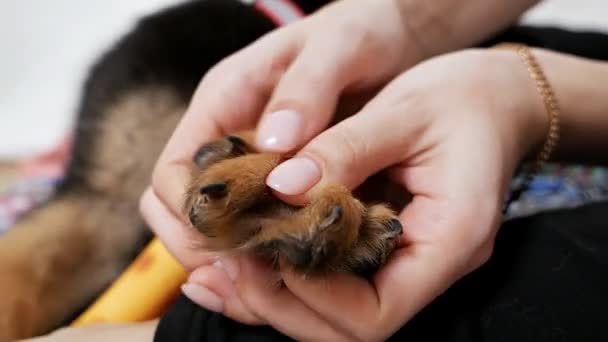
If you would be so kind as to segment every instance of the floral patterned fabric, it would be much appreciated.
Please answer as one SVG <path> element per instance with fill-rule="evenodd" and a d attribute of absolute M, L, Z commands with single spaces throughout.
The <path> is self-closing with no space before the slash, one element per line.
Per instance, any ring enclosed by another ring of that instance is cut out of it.
<path fill-rule="evenodd" d="M 52 196 L 57 185 L 61 182 L 65 168 L 69 159 L 69 154 L 71 142 L 71 138 L 67 138 L 53 150 L 23 162 L 18 165 L 18 176 L 14 184 L 10 185 L 0 192 L 0 235 L 7 230 L 21 217 L 34 208 L 45 203 Z"/>

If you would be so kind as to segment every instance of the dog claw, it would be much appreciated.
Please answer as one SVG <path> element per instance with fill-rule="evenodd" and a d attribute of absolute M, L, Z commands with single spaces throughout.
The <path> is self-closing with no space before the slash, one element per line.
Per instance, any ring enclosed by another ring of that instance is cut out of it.
<path fill-rule="evenodd" d="M 388 231 L 397 235 L 401 234 L 403 230 L 403 227 L 401 223 L 398 219 L 392 218 L 394 219 L 389 220 L 386 226 Z"/>
<path fill-rule="evenodd" d="M 244 140 L 239 137 L 230 135 L 229 135 L 225 138 L 231 143 L 232 143 L 234 149 L 235 147 L 243 150 L 246 146 L 246 144 Z"/>
<path fill-rule="evenodd" d="M 321 222 L 319 228 L 324 229 L 328 227 L 337 221 L 342 217 L 342 207 L 340 206 L 334 206 L 331 210 L 328 216 Z"/>
<path fill-rule="evenodd" d="M 222 197 L 226 194 L 227 186 L 225 182 L 219 182 L 221 183 L 216 183 L 210 184 L 205 186 L 200 189 L 200 193 L 203 195 L 206 195 L 212 198 L 218 198 Z"/>
<path fill-rule="evenodd" d="M 193 158 L 194 163 L 200 167 L 205 168 L 215 163 L 228 158 L 244 155 L 248 152 L 248 147 L 246 142 L 242 139 L 240 137 L 228 135 L 224 139 L 216 141 L 203 145 L 197 152 Z"/>

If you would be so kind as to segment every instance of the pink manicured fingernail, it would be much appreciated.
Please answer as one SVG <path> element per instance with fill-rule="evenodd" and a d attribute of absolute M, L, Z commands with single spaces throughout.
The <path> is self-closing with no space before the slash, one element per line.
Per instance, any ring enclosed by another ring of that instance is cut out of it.
<path fill-rule="evenodd" d="M 232 281 L 235 281 L 238 277 L 240 270 L 240 268 L 237 260 L 230 258 L 225 258 L 223 259 L 219 259 L 213 263 L 213 266 L 220 269 L 224 270 Z"/>
<path fill-rule="evenodd" d="M 286 152 L 296 147 L 302 130 L 302 122 L 301 115 L 295 111 L 291 110 L 282 110 L 267 115 L 262 121 L 258 129 L 257 136 L 257 144 L 262 148 L 271 151 L 282 152 Z"/>
<path fill-rule="evenodd" d="M 319 181 L 321 177 L 321 173 L 320 169 L 315 162 L 307 158 L 298 157 L 285 161 L 271 172 L 267 178 L 266 183 L 268 186 L 277 191 L 287 195 L 296 195 L 305 193 L 307 191 Z"/>
<path fill-rule="evenodd" d="M 197 284 L 193 283 L 185 283 L 181 288 L 183 293 L 192 300 L 198 304 L 212 311 L 220 313 L 223 312 L 224 306 L 222 299 L 217 295 L 208 289 Z"/>

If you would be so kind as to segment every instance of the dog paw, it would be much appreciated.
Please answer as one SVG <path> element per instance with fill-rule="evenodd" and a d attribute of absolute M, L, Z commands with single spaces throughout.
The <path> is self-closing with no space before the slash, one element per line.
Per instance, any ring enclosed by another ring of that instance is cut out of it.
<path fill-rule="evenodd" d="M 355 206 L 355 210 L 344 210 L 343 206 L 337 205 L 332 207 L 328 206 L 324 216 L 317 216 L 306 214 L 303 220 L 291 220 L 287 224 L 289 228 L 283 228 L 277 233 L 267 227 L 260 235 L 266 240 L 269 233 L 276 236 L 259 244 L 259 249 L 264 252 L 272 254 L 277 267 L 288 267 L 299 273 L 309 275 L 332 273 L 352 273 L 364 276 L 371 275 L 386 263 L 391 253 L 396 247 L 403 228 L 401 223 L 390 209 L 382 205 L 376 205 L 366 209 L 362 207 Z"/>
<path fill-rule="evenodd" d="M 337 266 L 338 262 L 331 260 L 334 258 L 340 259 L 338 253 L 342 245 L 346 245 L 345 239 L 349 232 L 351 232 L 357 227 L 343 221 L 343 208 L 339 204 L 332 207 L 323 215 L 306 223 L 307 220 L 302 220 L 300 228 L 293 231 L 284 233 L 260 246 L 262 250 L 272 251 L 277 254 L 277 260 L 284 265 L 289 264 L 295 271 L 303 273 L 317 273 L 321 271 L 328 271 Z"/>
<path fill-rule="evenodd" d="M 349 258 L 349 266 L 355 274 L 368 275 L 373 273 L 386 263 L 390 255 L 398 245 L 400 237 L 403 231 L 403 225 L 393 211 L 384 205 L 374 205 L 368 208 L 363 222 L 359 239 Z"/>
<path fill-rule="evenodd" d="M 283 266 L 288 265 L 295 271 L 302 274 L 335 273 L 352 273 L 364 276 L 371 275 L 387 262 L 390 255 L 397 246 L 399 237 L 402 233 L 403 226 L 392 210 L 383 205 L 376 205 L 366 208 L 355 200 L 344 195 L 343 200 L 353 202 L 350 206 L 338 205 L 333 206 L 328 203 L 316 204 L 326 208 L 323 215 L 316 216 L 312 215 L 307 217 L 315 219 L 307 224 L 303 222 L 302 229 L 284 235 L 280 238 L 271 241 L 270 245 L 266 246 L 276 250 L 278 263 Z"/>
<path fill-rule="evenodd" d="M 308 274 L 335 272 L 350 272 L 349 261 L 359 239 L 366 209 L 363 204 L 353 197 L 347 189 L 341 186 L 331 185 L 320 190 L 314 197 L 309 205 L 292 213 L 288 216 L 265 226 L 258 236 L 259 249 L 274 254 L 279 267 L 289 266 L 299 273 Z"/>
<path fill-rule="evenodd" d="M 200 148 L 194 160 L 198 167 L 193 169 L 190 182 L 184 202 L 183 213 L 193 227 L 207 237 L 213 239 L 210 248 L 217 249 L 235 248 L 241 245 L 256 232 L 260 230 L 259 217 L 265 212 L 271 217 L 270 209 L 276 207 L 276 201 L 264 182 L 267 176 L 280 160 L 280 156 L 276 154 L 264 153 L 251 153 L 255 150 L 241 138 L 234 136 L 229 136 L 209 143 Z"/>
<path fill-rule="evenodd" d="M 302 274 L 309 274 L 333 272 L 360 273 L 370 273 L 384 264 L 396 245 L 397 239 L 403 228 L 393 211 L 383 205 L 366 206 L 356 199 L 349 190 L 339 185 L 328 185 L 315 191 L 309 204 L 301 208 L 293 207 L 277 199 L 266 185 L 266 177 L 282 160 L 282 155 L 256 152 L 242 139 L 235 137 L 227 137 L 204 145 L 193 159 L 199 167 L 193 171 L 183 210 L 184 215 L 194 228 L 209 238 L 208 249 L 220 251 L 228 249 L 253 250 L 271 255 L 279 267 L 287 266 Z"/>

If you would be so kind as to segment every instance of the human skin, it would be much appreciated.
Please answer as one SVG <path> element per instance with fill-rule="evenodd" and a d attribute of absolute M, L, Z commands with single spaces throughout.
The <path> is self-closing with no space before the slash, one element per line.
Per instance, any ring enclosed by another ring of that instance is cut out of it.
<path fill-rule="evenodd" d="M 335 181 L 353 188 L 371 174 L 387 167 L 393 181 L 414 194 L 414 201 L 399 215 L 406 228 L 402 243 L 408 247 L 397 252 L 390 262 L 369 282 L 354 277 L 338 276 L 306 281 L 286 271 L 280 274 L 287 286 L 280 291 L 268 286 L 268 279 L 278 277 L 268 267 L 249 257 L 229 260 L 211 260 L 193 272 L 183 291 L 201 305 L 243 322 L 269 324 L 286 334 L 304 340 L 321 337 L 328 340 L 383 340 L 433 299 L 461 277 L 483 264 L 490 256 L 501 213 L 502 202 L 515 168 L 521 160 L 536 153 L 547 134 L 548 116 L 534 82 L 515 51 L 469 50 L 434 58 L 407 71 L 388 85 L 358 113 L 317 136 L 291 160 L 308 158 L 318 171 L 311 188 Z M 604 133 L 608 128 L 608 103 L 604 95 L 608 89 L 608 64 L 542 50 L 533 49 L 554 88 L 562 110 L 562 138 L 556 155 L 561 158 L 571 158 L 587 150 L 599 160 L 608 144 Z M 142 208 L 148 219 L 169 232 L 182 229 L 180 221 L 161 216 L 161 204 L 150 190 L 143 198 Z M 350 302 L 355 292 L 358 299 L 354 308 Z M 282 172 L 280 165 L 273 173 Z"/>
<path fill-rule="evenodd" d="M 228 279 L 232 268 L 228 262 L 215 261 L 191 246 L 204 246 L 204 238 L 183 223 L 171 230 L 158 222 L 171 220 L 183 222 L 180 211 L 183 190 L 189 178 L 188 166 L 195 151 L 203 144 L 228 132 L 258 127 L 257 146 L 263 150 L 283 152 L 298 150 L 329 125 L 340 96 L 356 93 L 375 93 L 394 77 L 422 60 L 444 52 L 468 46 L 507 26 L 536 1 L 524 0 L 507 2 L 499 1 L 395 1 L 391 0 L 371 1 L 341 0 L 299 22 L 277 30 L 218 64 L 203 79 L 182 121 L 160 157 L 153 175 L 153 191 L 141 200 L 143 213 L 149 213 L 151 225 L 172 253 L 191 271 L 200 266 L 215 264 L 215 269 L 192 273 L 192 282 L 186 285 L 184 293 L 195 299 L 207 298 L 198 302 L 217 311 L 225 306 L 223 287 L 195 286 L 210 279 Z M 291 161 L 292 168 L 313 170 L 302 184 L 290 184 L 280 180 L 280 173 L 274 172 L 268 183 L 282 199 L 293 204 L 301 204 L 307 200 L 301 194 L 321 178 L 315 171 L 315 164 L 305 161 L 298 166 Z M 229 306 L 238 320 L 253 323 L 262 321 L 235 297 L 229 297 L 235 302 Z M 332 177 L 339 182 L 352 188 L 356 182 Z M 225 101 L 236 93 L 240 101 Z M 331 179 L 331 171 L 323 177 Z M 222 265 L 226 271 L 219 272 Z"/>
<path fill-rule="evenodd" d="M 483 263 L 490 255 L 500 216 L 500 205 L 515 166 L 527 156 L 534 156 L 547 134 L 548 116 L 540 96 L 523 63 L 513 51 L 467 50 L 432 59 L 404 73 L 392 82 L 357 114 L 318 136 L 309 145 L 335 143 L 343 139 L 372 137 L 364 149 L 352 148 L 348 160 L 366 160 L 380 150 L 402 162 L 390 168 L 389 173 L 397 185 L 407 187 L 415 196 L 413 203 L 400 214 L 406 226 L 402 248 L 370 282 L 350 276 L 331 276 L 321 279 L 302 279 L 286 270 L 277 276 L 268 266 L 250 257 L 218 261 L 214 259 L 192 272 L 188 285 L 200 288 L 216 296 L 218 302 L 211 302 L 195 290 L 190 296 L 208 308 L 244 322 L 271 325 L 282 332 L 300 340 L 365 341 L 383 340 L 401 326 L 419 310 L 458 279 Z M 554 90 L 560 106 L 562 136 L 555 157 L 561 159 L 606 161 L 608 113 L 608 64 L 538 49 L 532 49 Z M 169 232 L 182 228 L 180 221 L 159 211 L 163 205 L 150 190 L 142 198 L 142 208 L 147 219 Z M 117 340 L 132 340 L 139 336 L 151 336 L 157 326 L 155 321 L 143 325 L 99 327 Z M 340 163 L 344 151 L 303 148 L 297 155 Z M 39 341 L 62 341 L 74 336 L 99 336 L 101 330 L 93 329 L 67 329 Z M 321 172 L 320 183 L 331 181 L 342 173 L 319 162 Z M 278 291 L 267 280 L 281 276 L 287 286 Z M 398 121 L 414 126 L 404 130 Z M 356 177 L 363 177 L 367 171 L 363 167 Z"/>
<path fill-rule="evenodd" d="M 183 221 L 180 212 L 183 191 L 189 179 L 188 166 L 196 150 L 203 144 L 229 132 L 258 127 L 258 147 L 263 150 L 283 152 L 300 148 L 329 125 L 339 97 L 354 93 L 375 93 L 400 72 L 433 55 L 468 46 L 507 26 L 537 1 L 461 0 L 441 1 L 381 0 L 375 1 L 344 0 L 336 2 L 301 21 L 275 31 L 218 64 L 202 80 L 183 119 L 167 145 L 155 168 L 152 184 L 153 192 L 144 197 L 142 208 L 144 213 L 154 212 L 150 224 L 168 248 L 188 270 L 215 263 L 209 257 L 193 247 L 205 239 L 184 223 L 169 231 L 158 221 Z M 304 186 L 279 189 L 280 183 L 274 182 L 277 196 L 293 204 L 305 202 L 304 196 L 289 196 L 285 194 L 303 192 L 316 181 L 313 176 Z M 222 305 L 214 291 L 196 286 L 197 298 L 207 297 L 207 306 L 218 307 Z M 242 321 L 252 322 L 260 321 L 237 300 L 232 307 Z M 239 101 L 225 101 L 237 94 Z M 213 279 L 215 272 L 204 274 Z M 225 272 L 217 277 L 227 277 Z"/>

